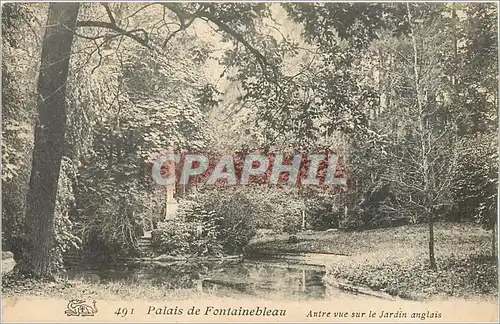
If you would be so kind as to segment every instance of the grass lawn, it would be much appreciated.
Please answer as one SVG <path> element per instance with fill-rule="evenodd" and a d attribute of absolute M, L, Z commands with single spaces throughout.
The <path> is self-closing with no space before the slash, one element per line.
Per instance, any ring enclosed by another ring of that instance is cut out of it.
<path fill-rule="evenodd" d="M 498 274 L 496 258 L 491 257 L 491 232 L 483 230 L 476 224 L 439 223 L 435 225 L 435 252 L 438 270 L 433 272 L 428 266 L 428 229 L 427 224 L 356 232 L 324 232 L 302 233 L 297 234 L 298 242 L 289 244 L 287 235 L 274 236 L 255 240 L 250 250 L 272 254 L 287 253 L 325 253 L 349 256 L 341 262 L 327 265 L 327 279 L 339 280 L 355 285 L 362 286 L 403 298 L 419 300 L 450 297 L 492 299 L 498 296 L 497 282 Z"/>
<path fill-rule="evenodd" d="M 68 300 L 76 297 L 87 300 L 97 299 L 104 300 L 161 300 L 165 301 L 176 300 L 182 300 L 200 297 L 205 299 L 208 295 L 193 289 L 161 289 L 160 287 L 145 283 L 114 282 L 102 283 L 89 282 L 81 280 L 58 280 L 55 282 L 44 282 L 24 279 L 18 282 L 13 276 L 6 276 L 2 278 L 3 284 L 2 288 L 3 298 L 16 297 L 16 298 L 43 297 Z"/>

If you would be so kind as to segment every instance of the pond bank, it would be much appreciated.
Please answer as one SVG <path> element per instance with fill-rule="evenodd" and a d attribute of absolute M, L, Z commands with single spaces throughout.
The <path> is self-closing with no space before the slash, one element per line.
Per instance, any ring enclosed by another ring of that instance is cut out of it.
<path fill-rule="evenodd" d="M 435 242 L 438 271 L 434 271 L 429 268 L 427 260 L 427 225 L 404 226 L 393 228 L 370 230 L 358 232 L 320 232 L 298 233 L 298 242 L 290 243 L 286 235 L 271 236 L 254 241 L 250 249 L 254 253 L 269 255 L 319 253 L 327 270 L 326 281 L 336 284 L 366 288 L 396 297 L 415 300 L 425 300 L 454 297 L 463 298 L 482 298 L 491 299 L 497 297 L 497 260 L 491 256 L 490 246 L 491 234 L 474 224 L 460 224 L 438 223 L 435 227 Z"/>
<path fill-rule="evenodd" d="M 55 282 L 39 282 L 17 278 L 13 275 L 3 276 L 3 291 L 5 296 L 17 296 L 21 295 L 58 297 L 75 295 L 87 298 L 112 299 L 181 299 L 185 297 L 213 295 L 215 289 L 218 295 L 224 290 L 238 296 L 252 296 L 296 298 L 337 299 L 353 293 L 367 298 L 425 300 L 454 298 L 492 300 L 497 297 L 497 275 L 496 261 L 488 255 L 490 233 L 470 224 L 437 224 L 436 229 L 436 254 L 438 271 L 432 271 L 427 264 L 427 238 L 424 226 L 411 226 L 351 233 L 331 232 L 302 233 L 297 235 L 299 242 L 289 243 L 286 237 L 269 237 L 251 245 L 249 254 L 242 260 L 238 257 L 223 261 L 219 258 L 200 262 L 167 258 L 163 261 L 144 261 L 110 267 L 71 269 L 72 274 Z"/>
<path fill-rule="evenodd" d="M 167 262 L 172 261 L 176 262 L 180 261 L 191 262 L 201 262 L 206 261 L 210 262 L 225 261 L 242 260 L 244 256 L 242 255 L 232 255 L 217 257 L 206 256 L 206 257 L 181 256 L 164 255 L 159 255 L 161 256 L 134 258 L 128 259 L 125 261 L 136 261 L 140 262 L 142 261 L 149 262 L 153 261 L 154 262 Z"/>
<path fill-rule="evenodd" d="M 67 268 L 65 273 L 60 273 L 57 282 L 44 282 L 28 280 L 9 276 L 3 283 L 5 294 L 11 296 L 35 296 L 56 297 L 76 295 L 84 299 L 105 299 L 114 298 L 118 300 L 135 299 L 181 299 L 187 296 L 202 296 L 251 298 L 270 300 L 292 299 L 309 300 L 320 300 L 325 298 L 327 289 L 323 281 L 325 266 L 310 266 L 281 260 L 251 260 L 245 259 L 219 262 L 209 261 L 188 262 L 184 261 L 158 262 L 160 261 L 110 264 L 84 264 Z M 327 292 L 339 295 L 348 295 L 344 292 L 339 290 Z"/>
<path fill-rule="evenodd" d="M 73 280 L 59 279 L 54 282 L 50 282 L 26 279 L 19 280 L 15 275 L 7 275 L 2 278 L 3 283 L 3 294 L 4 298 L 15 297 L 20 299 L 34 296 L 55 298 L 68 300 L 77 297 L 81 299 L 124 300 L 144 299 L 147 300 L 181 300 L 198 297 L 203 298 L 209 295 L 196 289 L 159 289 L 155 285 L 142 282 L 140 283 L 116 282 L 99 283 L 82 280 Z"/>
<path fill-rule="evenodd" d="M 297 264 L 302 267 L 306 266 L 312 269 L 318 269 L 327 270 L 331 264 L 337 264 L 346 261 L 347 256 L 341 255 L 318 253 L 285 253 L 277 255 L 268 255 L 264 256 L 261 254 L 260 258 L 265 260 L 266 256 L 270 260 L 285 262 L 288 268 L 293 267 L 293 264 Z M 347 293 L 362 295 L 389 300 L 395 300 L 398 298 L 387 293 L 374 290 L 365 287 L 352 285 L 348 281 L 332 277 L 333 276 L 327 274 L 323 279 L 327 289 L 341 290 Z"/>

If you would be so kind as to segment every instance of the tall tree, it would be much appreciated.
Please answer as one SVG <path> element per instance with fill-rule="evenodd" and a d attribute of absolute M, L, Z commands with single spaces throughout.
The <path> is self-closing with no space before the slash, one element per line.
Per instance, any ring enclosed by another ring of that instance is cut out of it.
<path fill-rule="evenodd" d="M 406 4 L 407 35 L 395 41 L 391 36 L 383 45 L 389 56 L 393 57 L 392 67 L 386 70 L 387 76 L 391 78 L 391 105 L 387 108 L 392 116 L 398 117 L 394 126 L 388 130 L 390 139 L 387 151 L 390 170 L 384 178 L 392 184 L 402 210 L 416 215 L 416 220 L 428 222 L 429 235 L 428 246 L 429 265 L 432 269 L 436 269 L 434 229 L 435 218 L 449 209 L 453 203 L 450 187 L 454 180 L 453 175 L 457 167 L 457 125 L 463 117 L 459 111 L 454 111 L 450 101 L 452 84 L 448 79 L 441 77 L 445 74 L 447 59 L 453 55 L 452 49 L 446 41 L 447 35 L 435 31 L 445 29 L 446 22 L 439 13 L 445 11 L 443 7 L 414 6 Z"/>
<path fill-rule="evenodd" d="M 43 43 L 39 77 L 38 82 L 38 119 L 36 124 L 33 157 L 30 183 L 27 198 L 27 206 L 25 224 L 26 242 L 23 253 L 22 271 L 27 274 L 42 278 L 51 276 L 51 264 L 54 230 L 54 213 L 61 161 L 63 154 L 65 130 L 66 126 L 66 83 L 69 70 L 70 53 L 74 35 L 72 31 L 77 21 L 80 3 L 50 3 L 47 22 Z"/>
<path fill-rule="evenodd" d="M 35 135 L 32 168 L 27 203 L 25 230 L 26 239 L 21 269 L 24 273 L 41 278 L 51 276 L 51 263 L 54 234 L 54 214 L 61 161 L 64 153 L 64 142 L 66 123 L 66 87 L 69 69 L 69 62 L 74 35 L 93 41 L 97 48 L 91 55 L 96 52 L 100 55 L 99 67 L 103 58 L 101 46 L 108 45 L 111 40 L 119 39 L 119 44 L 125 36 L 153 51 L 160 52 L 166 48 L 172 38 L 177 34 L 185 31 L 197 20 L 207 22 L 211 27 L 216 26 L 224 39 L 230 38 L 236 43 L 241 44 L 262 68 L 263 72 L 270 65 L 253 43 L 244 37 L 243 31 L 257 33 L 252 27 L 255 21 L 267 15 L 267 4 L 203 4 L 189 3 L 185 4 L 159 3 L 136 5 L 137 9 L 127 17 L 122 17 L 122 5 L 114 6 L 105 3 L 101 4 L 108 21 L 92 20 L 77 21 L 80 3 L 52 3 L 49 8 L 47 27 L 43 41 L 40 72 L 38 86 L 38 117 Z M 164 15 L 156 13 L 157 21 L 169 31 L 162 34 L 165 38 L 152 40 L 149 33 L 143 28 L 128 29 L 131 20 L 140 12 L 151 10 L 153 6 L 163 8 Z M 75 32 L 75 27 L 95 28 L 97 35 L 83 35 Z M 171 32 L 165 19 L 168 15 L 180 28 Z M 103 35 L 103 30 L 109 33 Z"/>

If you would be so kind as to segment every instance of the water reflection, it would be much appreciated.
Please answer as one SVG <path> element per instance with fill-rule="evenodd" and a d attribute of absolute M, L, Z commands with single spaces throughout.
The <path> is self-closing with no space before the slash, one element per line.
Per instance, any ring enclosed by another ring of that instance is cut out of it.
<path fill-rule="evenodd" d="M 267 298 L 308 299 L 323 299 L 325 295 L 325 284 L 323 280 L 325 273 L 324 267 L 299 264 L 275 260 L 242 260 L 215 263 L 211 262 L 188 262 L 124 264 L 112 266 L 89 265 L 85 266 L 73 266 L 67 270 L 67 278 L 103 283 L 115 281 L 123 281 L 133 283 L 145 282 L 160 287 L 169 289 L 182 288 L 194 288 L 218 295 L 250 295 L 256 297 Z"/>

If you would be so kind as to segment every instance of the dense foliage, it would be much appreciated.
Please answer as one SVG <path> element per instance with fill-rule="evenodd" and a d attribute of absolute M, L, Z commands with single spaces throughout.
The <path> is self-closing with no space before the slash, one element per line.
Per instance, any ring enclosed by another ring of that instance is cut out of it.
<path fill-rule="evenodd" d="M 244 251 L 250 240 L 255 234 L 254 217 L 254 208 L 249 200 L 241 194 L 233 194 L 226 192 L 211 192 L 204 194 L 187 197 L 181 201 L 177 219 L 159 225 L 159 229 L 152 231 L 153 245 L 157 253 L 178 254 L 193 256 L 215 256 L 240 254 Z"/>
<path fill-rule="evenodd" d="M 174 222 L 160 223 L 152 236 L 157 253 L 201 256 L 243 253 L 258 229 L 293 235 L 302 230 L 338 228 L 351 231 L 429 222 L 429 255 L 433 255 L 433 221 L 477 221 L 490 230 L 497 227 L 498 114 L 497 6 L 485 3 L 397 3 L 357 4 L 343 3 L 231 3 L 88 3 L 81 6 L 71 44 L 69 75 L 63 82 L 66 93 L 62 104 L 51 108 L 67 128 L 50 130 L 64 140 L 57 190 L 48 224 L 46 240 L 53 242 L 52 269 L 61 269 L 65 251 L 78 248 L 94 258 L 106 260 L 138 255 L 138 237 L 164 216 L 165 192 L 151 184 L 151 155 L 171 146 L 176 152 L 304 152 L 327 148 L 343 157 L 342 171 L 349 179 L 343 189 L 272 186 L 259 183 L 244 187 L 207 186 L 194 183 L 176 189 L 181 208 Z M 31 164 L 41 146 L 33 145 L 41 87 L 35 82 L 47 67 L 39 68 L 42 55 L 44 27 L 50 8 L 42 3 L 6 3 L 2 9 L 2 244 L 19 258 L 27 244 L 24 230 L 38 198 L 26 194 L 37 185 L 36 178 L 47 165 Z M 40 143 L 51 143 L 51 138 L 43 139 Z"/>

